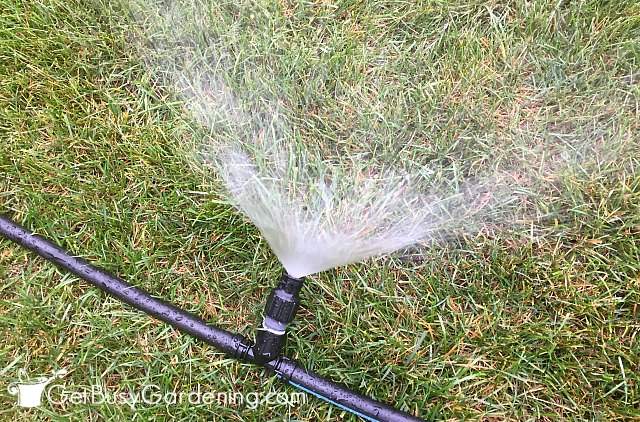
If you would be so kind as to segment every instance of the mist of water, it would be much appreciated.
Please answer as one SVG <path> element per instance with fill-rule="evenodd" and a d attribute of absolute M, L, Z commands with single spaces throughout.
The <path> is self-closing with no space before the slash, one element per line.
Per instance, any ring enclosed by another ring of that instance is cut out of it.
<path fill-rule="evenodd" d="M 538 219 L 550 211 L 535 207 L 533 197 L 543 189 L 548 189 L 562 173 L 590 160 L 603 158 L 602 150 L 591 143 L 579 140 L 513 146 L 512 150 L 469 160 L 462 154 L 442 160 L 409 153 L 412 145 L 403 145 L 401 154 L 392 153 L 399 140 L 385 140 L 379 133 L 343 148 L 326 148 L 330 141 L 305 142 L 299 135 L 278 92 L 270 90 L 266 73 L 246 71 L 241 81 L 233 77 L 234 58 L 227 48 L 233 40 L 211 33 L 213 16 L 198 2 L 156 3 L 140 1 L 131 6 L 141 30 L 135 37 L 146 64 L 160 85 L 182 99 L 189 114 L 203 130 L 191 146 L 195 160 L 214 169 L 224 182 L 226 195 L 258 228 L 287 271 L 294 276 L 303 276 L 399 250 L 418 243 L 437 243 L 453 230 L 474 231 L 491 222 L 500 223 Z M 476 139 L 461 140 L 472 148 Z"/>

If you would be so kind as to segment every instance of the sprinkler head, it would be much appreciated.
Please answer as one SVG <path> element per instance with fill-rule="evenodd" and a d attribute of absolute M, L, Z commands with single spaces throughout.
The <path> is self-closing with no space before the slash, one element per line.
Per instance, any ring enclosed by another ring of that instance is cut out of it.
<path fill-rule="evenodd" d="M 255 355 L 255 360 L 259 363 L 265 363 L 273 360 L 280 356 L 286 339 L 286 328 L 293 320 L 300 302 L 299 293 L 303 284 L 304 278 L 296 278 L 291 276 L 284 271 L 279 284 L 270 294 L 265 305 L 264 315 L 262 326 L 258 331 L 256 335 L 256 342 L 254 347 Z"/>

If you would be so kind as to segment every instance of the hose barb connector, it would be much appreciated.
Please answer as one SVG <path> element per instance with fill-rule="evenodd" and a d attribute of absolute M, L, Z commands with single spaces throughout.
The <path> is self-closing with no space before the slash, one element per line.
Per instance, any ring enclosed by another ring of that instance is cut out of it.
<path fill-rule="evenodd" d="M 284 271 L 279 284 L 272 291 L 268 297 L 265 307 L 262 326 L 258 331 L 256 337 L 256 343 L 254 349 L 255 353 L 254 357 L 258 363 L 265 363 L 273 360 L 280 356 L 286 337 L 286 331 L 287 327 L 293 320 L 300 302 L 299 293 L 303 284 L 304 278 L 296 278 L 289 275 Z"/>

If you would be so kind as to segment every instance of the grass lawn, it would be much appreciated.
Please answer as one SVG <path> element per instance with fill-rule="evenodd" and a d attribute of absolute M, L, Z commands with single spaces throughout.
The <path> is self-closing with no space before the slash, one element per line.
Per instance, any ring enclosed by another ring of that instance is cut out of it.
<path fill-rule="evenodd" d="M 493 140 L 492 149 L 515 140 L 570 136 L 602 142 L 630 142 L 628 152 L 587 175 L 566 178 L 547 195 L 562 217 L 541 224 L 532 236 L 519 230 L 469 233 L 456 242 L 426 249 L 419 260 L 396 257 L 378 258 L 312 276 L 303 293 L 303 306 L 291 330 L 288 353 L 321 374 L 424 418 L 540 420 L 577 419 L 614 420 L 640 417 L 640 177 L 638 173 L 640 129 L 640 3 L 634 0 L 477 0 L 268 2 L 238 0 L 210 2 L 220 25 L 213 30 L 227 40 L 239 74 L 246 67 L 277 80 L 287 112 L 304 137 L 320 142 L 366 135 L 357 128 L 374 127 L 381 136 L 411 139 L 437 157 L 458 140 Z M 216 179 L 191 170 L 180 146 L 192 134 L 169 94 L 155 84 L 128 42 L 132 23 L 122 8 L 101 0 L 0 0 L 0 212 L 127 280 L 226 329 L 252 335 L 267 293 L 282 269 L 255 228 L 220 196 Z M 23 367 L 32 378 L 65 367 L 71 372 L 57 383 L 69 387 L 102 384 L 111 392 L 153 384 L 162 392 L 189 392 L 198 387 L 215 392 L 293 392 L 289 388 L 124 305 L 3 239 L 0 257 L 0 420 L 201 420 L 356 420 L 350 416 L 309 396 L 305 403 L 250 406 L 245 403 L 180 404 L 46 404 L 31 410 L 18 408 L 6 389 Z"/>

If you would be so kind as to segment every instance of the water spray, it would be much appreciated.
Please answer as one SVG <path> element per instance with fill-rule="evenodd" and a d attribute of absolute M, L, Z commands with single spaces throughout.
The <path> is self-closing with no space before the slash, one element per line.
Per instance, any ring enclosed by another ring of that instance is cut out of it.
<path fill-rule="evenodd" d="M 224 330 L 207 323 L 200 318 L 148 293 L 93 265 L 81 258 L 73 256 L 63 249 L 40 236 L 34 234 L 6 217 L 0 216 L 0 235 L 31 251 L 125 303 L 186 333 L 212 346 L 236 360 L 261 365 L 283 382 L 368 421 L 393 422 L 417 422 L 421 419 L 355 392 L 342 385 L 332 382 L 305 368 L 295 361 L 281 354 L 285 339 L 287 326 L 293 319 L 299 304 L 299 294 L 304 279 L 290 276 L 285 271 L 279 283 L 267 299 L 262 326 L 257 333 L 255 343 L 241 335 Z"/>

